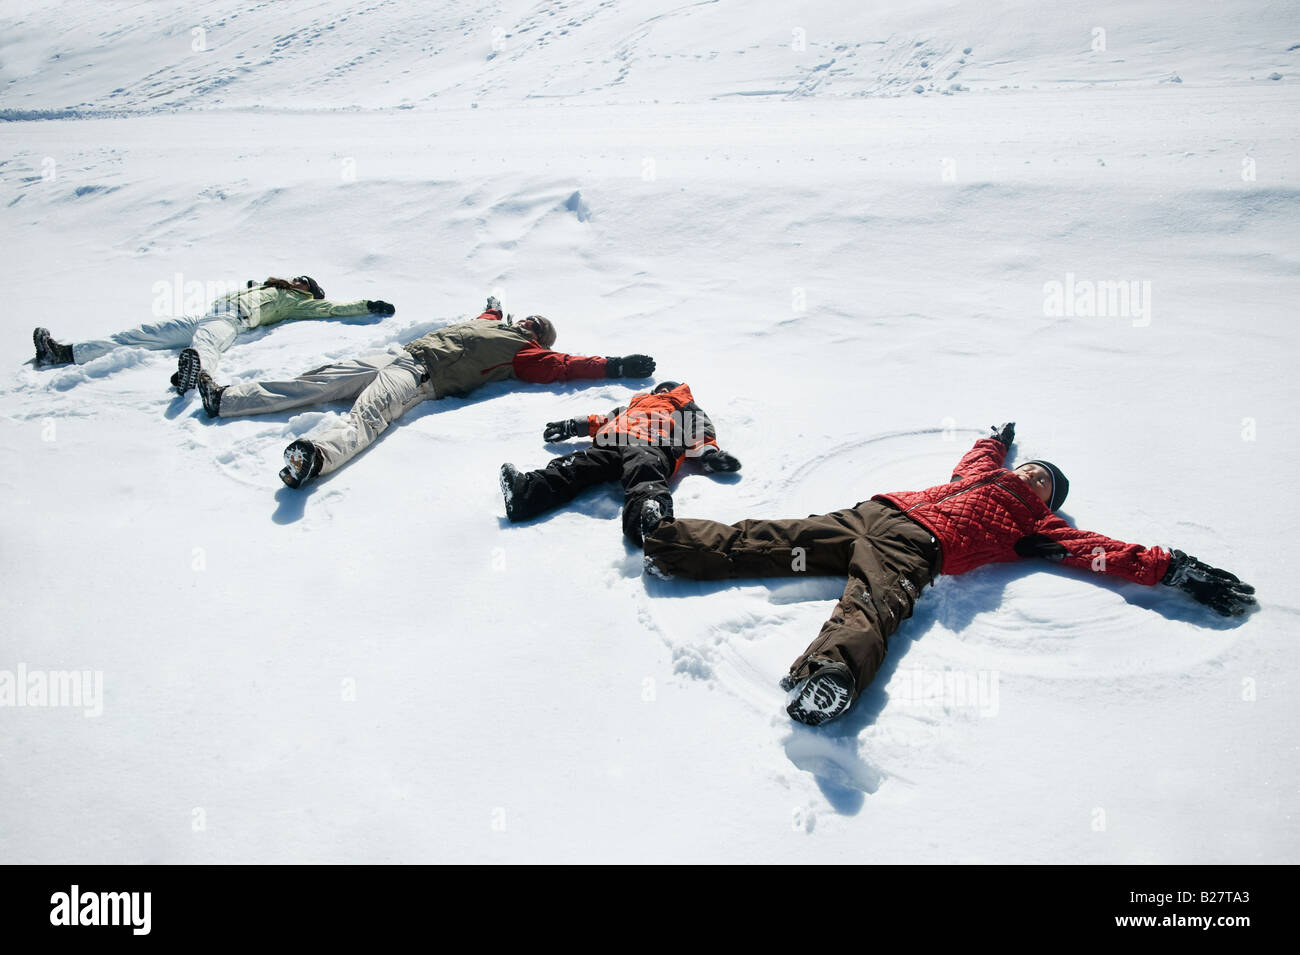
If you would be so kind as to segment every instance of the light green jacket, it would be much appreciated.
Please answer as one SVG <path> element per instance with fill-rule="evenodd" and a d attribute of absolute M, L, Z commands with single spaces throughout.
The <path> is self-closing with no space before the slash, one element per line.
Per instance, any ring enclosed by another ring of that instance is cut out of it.
<path fill-rule="evenodd" d="M 317 319 L 362 315 L 368 313 L 366 300 L 341 303 L 315 299 L 308 293 L 263 286 L 256 286 L 232 294 L 219 301 L 230 301 L 239 311 L 250 327 L 267 326 L 286 320 Z"/>

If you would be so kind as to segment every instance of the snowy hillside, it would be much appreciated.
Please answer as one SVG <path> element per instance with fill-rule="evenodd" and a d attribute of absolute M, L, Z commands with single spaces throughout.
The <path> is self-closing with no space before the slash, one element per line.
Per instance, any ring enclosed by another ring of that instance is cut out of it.
<path fill-rule="evenodd" d="M 0 280 L 1 675 L 24 670 L 101 672 L 103 709 L 0 706 L 0 859 L 29 862 L 443 861 L 1300 862 L 1295 637 L 1300 600 L 1287 557 L 1300 526 L 1290 482 L 1300 462 L 1295 380 L 1300 292 L 1300 3 L 1046 3 L 496 3 L 8 3 L 0 15 Z M 495 471 L 504 460 L 532 468 L 579 444 L 544 444 L 544 422 L 622 405 L 637 389 L 619 380 L 544 386 L 503 383 L 415 409 L 361 458 L 305 493 L 280 486 L 281 450 L 348 406 L 216 422 L 165 389 L 175 355 L 130 348 L 82 366 L 32 367 L 32 326 L 81 342 L 172 312 L 203 310 L 221 284 L 308 271 L 333 298 L 393 301 L 395 317 L 283 324 L 240 340 L 221 360 L 222 381 L 277 377 L 390 347 L 477 311 L 492 292 L 512 313 L 550 315 L 566 352 L 655 355 L 660 377 L 686 381 L 745 468 L 734 481 L 685 469 L 674 493 L 678 515 L 722 519 L 803 516 L 946 480 L 959 456 L 996 421 L 1018 421 L 1017 461 L 1048 457 L 1070 474 L 1069 521 L 1123 539 L 1184 549 L 1257 585 L 1261 610 L 1229 624 L 1178 594 L 1023 562 L 940 579 L 892 641 L 885 668 L 848 718 L 817 731 L 790 722 L 776 681 L 817 632 L 844 584 L 831 578 L 723 585 L 651 580 L 620 534 L 613 486 L 521 527 L 506 523 Z M 1049 289 L 1087 282 L 1136 283 L 1124 313 L 1054 313 Z"/>
<path fill-rule="evenodd" d="M 571 0 L 553 3 L 396 0 L 349 4 L 335 0 L 96 3 L 65 0 L 41 4 L 8 3 L 0 49 L 0 106 L 10 112 L 134 112 L 194 108 L 326 109 L 491 106 L 537 100 L 592 103 L 680 103 L 744 96 L 773 98 L 852 97 L 1023 88 L 1148 87 L 1162 83 L 1239 86 L 1296 70 L 1295 2 L 1226 2 L 1193 6 L 1174 15 L 1166 0 L 973 3 L 933 0 L 860 4 L 835 2 L 790 4 L 771 0 L 702 0 L 676 3 L 623 0 Z"/>

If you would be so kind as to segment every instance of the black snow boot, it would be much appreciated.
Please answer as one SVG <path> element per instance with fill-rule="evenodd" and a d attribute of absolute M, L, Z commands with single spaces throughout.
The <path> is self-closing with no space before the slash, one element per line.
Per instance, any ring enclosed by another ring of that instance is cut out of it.
<path fill-rule="evenodd" d="M 643 501 L 639 521 L 640 539 L 639 543 L 643 545 L 645 537 L 657 529 L 664 519 L 672 516 L 672 509 L 671 500 L 653 499 Z"/>
<path fill-rule="evenodd" d="M 199 355 L 194 348 L 185 348 L 180 354 L 178 361 L 178 371 L 170 378 L 173 385 L 179 394 L 183 395 L 197 386 L 202 369 Z"/>
<path fill-rule="evenodd" d="M 499 473 L 499 480 L 504 502 L 507 517 L 512 523 L 516 521 L 515 506 L 516 493 L 521 481 L 521 475 L 517 468 L 511 463 L 504 463 L 501 467 Z"/>
<path fill-rule="evenodd" d="M 854 680 L 847 667 L 839 662 L 823 661 L 815 672 L 797 684 L 789 675 L 781 681 L 782 689 L 793 690 L 793 696 L 787 707 L 787 712 L 793 719 L 806 724 L 815 726 L 839 717 L 848 709 L 853 700 Z"/>
<path fill-rule="evenodd" d="M 306 485 L 319 475 L 323 463 L 323 459 L 319 449 L 309 441 L 300 439 L 289 445 L 284 452 L 285 467 L 280 471 L 280 478 L 288 487 L 296 489 Z"/>
<path fill-rule="evenodd" d="M 64 345 L 54 341 L 48 329 L 40 327 L 34 329 L 33 338 L 36 354 L 36 366 L 68 364 L 74 361 L 72 349 L 70 345 Z"/>
<path fill-rule="evenodd" d="M 221 398 L 226 386 L 219 386 L 207 372 L 201 372 L 198 381 L 198 388 L 206 414 L 211 418 L 219 417 Z"/>

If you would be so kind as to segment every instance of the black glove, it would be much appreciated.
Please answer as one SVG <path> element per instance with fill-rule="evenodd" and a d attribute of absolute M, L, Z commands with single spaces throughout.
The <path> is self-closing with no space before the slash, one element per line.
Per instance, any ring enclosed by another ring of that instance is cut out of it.
<path fill-rule="evenodd" d="M 654 374 L 655 362 L 652 357 L 640 354 L 634 354 L 623 357 L 606 357 L 606 378 L 647 378 Z"/>
<path fill-rule="evenodd" d="M 1005 447 L 1009 449 L 1014 441 L 1015 429 L 1015 422 L 1007 422 L 1003 424 L 991 426 L 992 434 L 989 436 L 1002 443 Z"/>
<path fill-rule="evenodd" d="M 1222 616 L 1241 616 L 1257 604 L 1252 586 L 1243 583 L 1233 574 L 1207 565 L 1175 548 L 1169 567 L 1161 583 L 1181 590 L 1197 601 L 1210 607 Z"/>
<path fill-rule="evenodd" d="M 499 313 L 502 311 L 499 299 L 494 296 L 489 296 L 487 299 L 484 311 L 496 311 Z"/>
<path fill-rule="evenodd" d="M 395 308 L 392 304 L 379 300 L 368 301 L 366 303 L 369 313 L 388 316 L 395 314 Z"/>
<path fill-rule="evenodd" d="M 699 458 L 700 466 L 705 473 L 726 472 L 734 472 L 741 469 L 741 462 L 733 455 L 710 446 L 707 450 L 702 452 Z"/>
<path fill-rule="evenodd" d="M 1022 538 L 1013 546 L 1017 555 L 1023 558 L 1039 557 L 1051 561 L 1060 561 L 1066 556 L 1067 552 L 1063 545 L 1042 534 L 1033 534 Z"/>
<path fill-rule="evenodd" d="M 550 442 L 563 440 L 570 437 L 585 436 L 589 433 L 589 424 L 587 418 L 574 418 L 553 422 L 548 422 L 545 427 L 544 434 L 544 440 Z"/>

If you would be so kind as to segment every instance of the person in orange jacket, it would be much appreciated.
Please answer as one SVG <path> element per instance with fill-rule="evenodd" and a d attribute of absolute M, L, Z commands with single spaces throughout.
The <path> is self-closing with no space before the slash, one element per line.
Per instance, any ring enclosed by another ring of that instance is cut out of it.
<path fill-rule="evenodd" d="M 500 480 L 508 519 L 513 523 L 529 520 L 564 504 L 592 485 L 620 479 L 624 489 L 623 532 L 640 547 L 645 533 L 673 514 L 669 482 L 687 458 L 695 458 L 706 473 L 739 471 L 742 463 L 732 455 L 719 449 L 713 423 L 695 401 L 688 385 L 670 381 L 661 383 L 648 393 L 636 395 L 626 406 L 605 414 L 548 423 L 543 433 L 546 441 L 558 441 L 577 436 L 593 437 L 593 447 L 555 458 L 543 469 L 522 473 L 509 462 L 501 465 Z"/>

